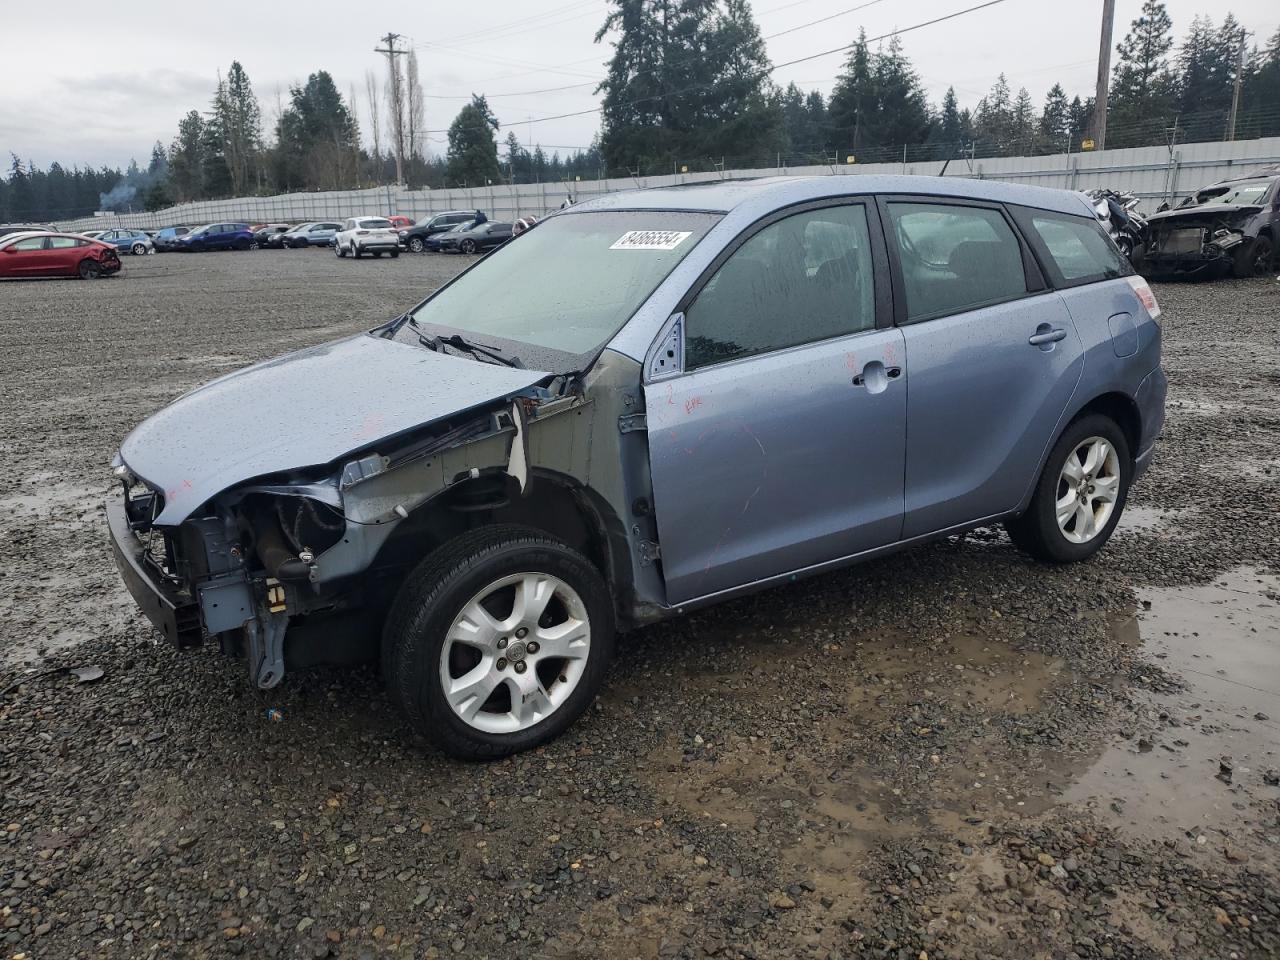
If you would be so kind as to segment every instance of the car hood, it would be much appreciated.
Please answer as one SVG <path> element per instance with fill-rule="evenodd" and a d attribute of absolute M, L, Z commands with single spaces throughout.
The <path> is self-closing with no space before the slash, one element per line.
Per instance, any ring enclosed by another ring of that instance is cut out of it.
<path fill-rule="evenodd" d="M 1177 208 L 1154 214 L 1148 218 L 1148 223 L 1161 223 L 1185 218 L 1188 223 L 1205 222 L 1211 220 L 1230 220 L 1242 215 L 1251 215 L 1260 212 L 1262 207 L 1255 205 L 1227 204 L 1204 204 L 1199 206 Z"/>
<path fill-rule="evenodd" d="M 120 449 L 121 460 L 141 479 L 165 495 L 165 507 L 155 521 L 162 526 L 180 523 L 209 498 L 245 481 L 275 473 L 327 464 L 384 440 L 439 420 L 511 396 L 550 375 L 452 356 L 366 334 L 310 348 L 231 373 L 187 393 L 143 422 L 126 438 Z"/>

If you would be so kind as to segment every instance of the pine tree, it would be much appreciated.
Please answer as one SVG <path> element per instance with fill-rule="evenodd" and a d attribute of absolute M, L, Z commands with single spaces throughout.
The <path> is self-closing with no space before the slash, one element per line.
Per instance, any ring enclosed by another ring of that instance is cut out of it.
<path fill-rule="evenodd" d="M 501 180 L 495 132 L 499 129 L 499 124 L 483 95 L 473 95 L 470 103 L 463 107 L 453 121 L 448 131 L 447 176 L 454 185 L 480 186 Z"/>
<path fill-rule="evenodd" d="M 747 0 L 723 0 L 711 10 L 703 57 L 708 67 L 705 88 L 689 94 L 696 104 L 694 126 L 682 147 L 693 160 L 704 156 L 713 160 L 736 156 L 740 165 L 758 164 L 781 149 L 784 142 L 784 121 L 778 93 L 769 76 L 773 69 Z"/>
<path fill-rule="evenodd" d="M 1118 59 L 1113 71 L 1108 108 L 1108 145 L 1120 147 L 1149 142 L 1153 129 L 1162 129 L 1165 121 L 1173 110 L 1176 94 L 1176 81 L 1169 68 L 1168 55 L 1173 46 L 1172 25 L 1164 3 L 1157 0 L 1145 0 L 1140 14 L 1131 24 L 1129 32 L 1116 48 Z"/>
<path fill-rule="evenodd" d="M 247 74 L 238 61 L 232 61 L 225 81 L 219 78 L 212 106 L 211 125 L 218 137 L 217 151 L 225 165 L 231 193 L 237 196 L 247 193 L 253 183 L 261 147 L 261 111 Z"/>
<path fill-rule="evenodd" d="M 1021 87 L 1011 109 L 1011 124 L 1014 152 L 1023 155 L 1029 155 L 1035 152 L 1036 119 L 1033 102 L 1030 93 L 1025 87 Z"/>
<path fill-rule="evenodd" d="M 978 104 L 974 119 L 975 136 L 986 143 L 985 150 L 1000 152 L 1007 150 L 1014 136 L 1013 125 L 1013 108 L 1007 77 L 1001 72 L 991 90 Z"/>
<path fill-rule="evenodd" d="M 1237 122 L 1237 138 L 1249 138 L 1280 135 L 1280 115 L 1277 115 L 1276 105 L 1280 103 L 1280 29 L 1276 30 L 1263 51 L 1254 51 L 1243 83 L 1240 115 Z"/>
<path fill-rule="evenodd" d="M 1222 134 L 1220 121 L 1230 106 L 1235 68 L 1236 45 L 1239 41 L 1239 26 L 1229 13 L 1221 29 L 1215 30 L 1209 17 L 1195 17 L 1179 52 L 1178 61 L 1178 108 L 1183 118 L 1193 126 L 1192 136 L 1202 136 L 1201 127 L 1208 125 L 1209 129 L 1202 132 L 1218 136 Z"/>
<path fill-rule="evenodd" d="M 1064 151 L 1066 139 L 1069 135 L 1070 118 L 1069 113 L 1070 107 L 1061 84 L 1055 83 L 1047 93 L 1039 124 L 1039 132 L 1053 151 Z"/>
<path fill-rule="evenodd" d="M 843 70 L 836 80 L 828 105 L 829 131 L 834 148 L 841 153 L 850 152 L 855 155 L 866 140 L 866 129 L 874 126 L 875 93 L 870 54 L 867 47 L 865 30 L 860 30 L 858 38 L 849 55 Z"/>
<path fill-rule="evenodd" d="M 179 122 L 178 133 L 169 150 L 169 181 L 175 198 L 180 201 L 197 199 L 203 196 L 206 139 L 203 120 L 198 111 L 192 110 Z"/>

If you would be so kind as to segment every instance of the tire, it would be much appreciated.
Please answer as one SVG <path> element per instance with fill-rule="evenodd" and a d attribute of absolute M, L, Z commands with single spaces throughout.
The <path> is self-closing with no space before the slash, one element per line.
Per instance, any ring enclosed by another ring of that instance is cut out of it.
<path fill-rule="evenodd" d="M 460 247 L 461 252 L 465 254 L 474 254 L 476 251 L 476 243 L 472 240 L 468 239 L 461 242 Z"/>
<path fill-rule="evenodd" d="M 252 250 L 257 250 L 261 249 L 261 246 L 257 240 L 251 240 L 247 249 Z"/>
<path fill-rule="evenodd" d="M 407 245 L 409 250 L 414 253 L 422 253 L 425 249 L 425 245 L 422 239 L 418 237 L 414 237 L 409 240 Z"/>
<path fill-rule="evenodd" d="M 359 246 L 353 242 L 350 249 L 350 252 L 353 258 L 357 259 L 361 258 L 363 252 Z"/>
<path fill-rule="evenodd" d="M 400 252 L 397 248 L 397 250 L 390 251 L 390 255 L 392 259 L 399 258 Z"/>
<path fill-rule="evenodd" d="M 1113 420 L 1101 414 L 1090 414 L 1070 423 L 1053 447 L 1025 514 L 1004 524 L 1017 545 L 1037 559 L 1053 563 L 1070 563 L 1088 559 L 1106 544 L 1122 514 L 1134 468 L 1128 443 L 1123 432 Z M 1114 457 L 1100 457 L 1100 464 L 1085 472 L 1098 441 L 1110 446 Z M 1067 478 L 1068 458 L 1075 459 L 1078 481 Z M 1070 487 L 1075 482 L 1081 483 L 1082 500 Z M 1064 507 L 1063 525 L 1058 520 L 1058 504 Z M 1110 500 L 1103 494 L 1110 487 Z"/>
<path fill-rule="evenodd" d="M 145 255 L 147 251 L 146 245 L 141 243 L 134 243 L 131 248 L 131 254 L 137 256 Z"/>
<path fill-rule="evenodd" d="M 79 263 L 77 272 L 81 279 L 89 280 L 98 279 L 103 276 L 103 271 L 100 264 L 96 261 L 92 259 L 86 258 Z"/>
<path fill-rule="evenodd" d="M 335 255 L 339 258 L 346 258 L 346 253 L 340 245 L 335 244 L 334 249 Z"/>
<path fill-rule="evenodd" d="M 1274 256 L 1274 247 L 1271 239 L 1266 236 L 1259 236 L 1250 243 L 1241 245 L 1235 256 L 1232 269 L 1233 276 L 1237 278 L 1261 277 L 1271 269 Z"/>
<path fill-rule="evenodd" d="M 245 251 L 249 250 L 251 246 L 250 241 L 242 239 L 237 241 L 233 244 L 233 249 L 240 251 Z"/>
<path fill-rule="evenodd" d="M 584 712 L 602 684 L 614 646 L 614 617 L 610 592 L 596 568 L 577 551 L 535 530 L 512 525 L 497 525 L 464 533 L 435 551 L 409 574 L 389 612 L 382 641 L 382 670 L 391 695 L 416 729 L 453 757 L 478 760 L 496 759 L 540 745 L 557 736 Z M 514 616 L 520 594 L 535 587 L 552 590 L 538 619 L 523 624 Z M 538 636 L 576 621 L 564 639 L 569 658 L 556 658 L 538 650 Z M 466 700 L 455 694 L 453 706 L 445 689 L 446 675 L 454 680 L 476 671 L 484 692 Z M 468 608 L 485 613 L 483 650 L 457 638 L 460 630 L 481 622 L 479 618 L 463 621 Z M 481 600 L 498 604 L 490 609 L 480 607 Z M 543 709 L 528 705 L 530 695 Z"/>

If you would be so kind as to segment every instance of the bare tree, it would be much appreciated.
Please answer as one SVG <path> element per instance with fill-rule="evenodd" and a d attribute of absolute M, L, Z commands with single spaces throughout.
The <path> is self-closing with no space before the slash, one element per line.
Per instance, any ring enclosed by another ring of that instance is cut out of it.
<path fill-rule="evenodd" d="M 423 141 L 425 134 L 425 115 L 423 90 L 419 78 L 418 61 L 415 50 L 410 49 L 407 57 L 405 85 L 405 145 L 411 171 L 415 160 L 419 160 L 424 156 Z"/>
<path fill-rule="evenodd" d="M 403 162 L 405 154 L 405 146 L 404 129 L 405 125 L 403 83 L 397 60 L 393 57 L 390 64 L 390 69 L 386 87 L 386 94 L 390 119 L 391 147 L 397 161 L 397 181 L 403 180 Z"/>
<path fill-rule="evenodd" d="M 370 129 L 372 144 L 372 152 L 378 164 L 377 177 L 381 178 L 381 108 L 379 100 L 379 87 L 373 71 L 366 71 L 365 79 L 366 83 L 366 91 L 369 107 Z"/>
<path fill-rule="evenodd" d="M 354 186 L 358 189 L 361 182 L 360 139 L 357 105 L 357 89 L 353 80 L 349 86 L 350 109 L 353 124 L 355 128 L 355 134 L 351 142 L 353 161 Z"/>

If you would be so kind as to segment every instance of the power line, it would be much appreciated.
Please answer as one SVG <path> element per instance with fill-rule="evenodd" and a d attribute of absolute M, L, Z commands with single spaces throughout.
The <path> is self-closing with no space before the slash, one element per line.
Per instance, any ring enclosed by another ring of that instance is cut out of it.
<path fill-rule="evenodd" d="M 906 27 L 896 29 L 874 37 L 811 54 L 773 65 L 755 75 L 754 79 L 759 79 L 785 67 L 852 50 L 860 43 L 868 44 L 944 22 L 1006 2 L 1006 0 L 988 0 L 973 6 Z M 604 109 L 601 105 L 589 109 L 511 122 L 508 126 L 546 122 L 599 113 Z M 630 106 L 709 88 L 710 84 L 703 84 L 655 96 L 639 98 L 622 105 Z M 448 132 L 444 130 L 430 130 L 429 133 Z"/>

